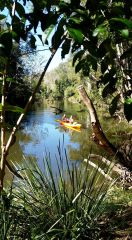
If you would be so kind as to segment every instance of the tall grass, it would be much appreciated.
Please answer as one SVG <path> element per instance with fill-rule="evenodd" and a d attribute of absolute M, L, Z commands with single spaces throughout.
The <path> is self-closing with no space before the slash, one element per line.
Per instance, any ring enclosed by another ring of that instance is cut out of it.
<path fill-rule="evenodd" d="M 17 200 L 19 199 L 15 199 L 13 192 L 12 194 L 12 187 L 6 191 L 1 192 L 0 197 L 0 240 L 19 240 L 23 239 L 23 240 L 27 239 L 31 239 L 30 237 L 30 233 L 29 216 L 27 213 L 26 209 L 21 205 L 15 203 L 16 200 L 19 201 Z"/>
<path fill-rule="evenodd" d="M 11 207 L 10 209 L 11 196 L 11 192 L 10 190 L 9 195 L 8 197 L 4 191 L 3 190 L 0 194 L 0 239 L 4 240 L 5 238 L 6 240 L 7 233 L 9 228 L 11 224 L 10 213 Z"/>
<path fill-rule="evenodd" d="M 67 157 L 67 154 L 63 155 L 60 146 L 58 148 L 58 157 L 56 157 L 57 171 L 55 172 L 51 163 L 50 155 L 46 154 L 43 163 L 43 170 L 41 170 L 37 163 L 33 162 L 29 165 L 26 161 L 23 165 L 23 169 L 20 173 L 24 176 L 24 181 L 14 182 L 13 188 L 11 192 L 12 205 L 11 212 L 7 218 L 5 221 L 7 224 L 8 234 L 6 233 L 8 237 L 7 239 L 17 239 L 54 240 L 52 239 L 58 240 L 95 239 L 93 240 L 99 239 L 99 235 L 100 233 L 98 221 L 103 212 L 103 203 L 105 199 L 108 187 L 108 182 L 102 180 L 102 176 L 98 173 L 98 169 L 91 169 L 88 164 L 84 166 L 83 164 L 71 164 Z M 66 162 L 66 166 L 64 169 L 64 160 Z M 5 239 L 3 234 L 1 240 Z M 9 217 L 14 215 L 14 219 Z M 6 227 L 4 231 L 4 235 L 6 231 Z"/>

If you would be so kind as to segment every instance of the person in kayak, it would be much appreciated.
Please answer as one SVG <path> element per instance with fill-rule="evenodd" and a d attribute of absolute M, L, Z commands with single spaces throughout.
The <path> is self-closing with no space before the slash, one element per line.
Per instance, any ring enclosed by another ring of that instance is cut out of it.
<path fill-rule="evenodd" d="M 72 114 L 69 119 L 69 123 L 73 124 L 74 122 L 74 118 L 73 120 Z"/>
<path fill-rule="evenodd" d="M 69 122 L 69 120 L 66 115 L 65 113 L 62 117 L 62 121 L 67 122 Z"/>
<path fill-rule="evenodd" d="M 74 121 L 72 116 L 71 114 L 70 118 L 67 118 L 66 114 L 65 113 L 62 117 L 62 121 L 73 124 Z"/>

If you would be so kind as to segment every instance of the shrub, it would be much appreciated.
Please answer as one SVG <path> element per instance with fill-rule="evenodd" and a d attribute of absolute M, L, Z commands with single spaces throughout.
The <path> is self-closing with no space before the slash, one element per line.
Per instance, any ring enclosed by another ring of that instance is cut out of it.
<path fill-rule="evenodd" d="M 99 231 L 98 219 L 103 212 L 102 204 L 105 198 L 107 192 L 108 184 L 104 181 L 101 183 L 102 176 L 98 173 L 98 169 L 90 170 L 88 165 L 84 167 L 84 165 L 70 164 L 65 153 L 66 168 L 64 170 L 64 159 L 62 159 L 62 155 L 59 148 L 59 160 L 57 160 L 57 173 L 54 172 L 49 156 L 46 156 L 44 160 L 44 167 L 43 172 L 36 163 L 32 163 L 32 165 L 27 167 L 23 172 L 24 181 L 18 181 L 13 192 L 18 200 L 14 203 L 24 208 L 30 219 L 30 228 L 32 239 L 66 239 L 74 240 L 79 239 L 98 239 Z"/>
<path fill-rule="evenodd" d="M 75 87 L 71 86 L 70 86 L 66 88 L 65 93 L 66 94 L 64 94 L 66 98 L 70 97 L 74 95 L 76 91 Z"/>

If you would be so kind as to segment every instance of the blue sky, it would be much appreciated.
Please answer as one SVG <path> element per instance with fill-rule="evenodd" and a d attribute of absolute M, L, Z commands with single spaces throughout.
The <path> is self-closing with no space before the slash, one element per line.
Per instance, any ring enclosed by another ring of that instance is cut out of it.
<path fill-rule="evenodd" d="M 59 48 L 56 53 L 53 59 L 48 68 L 48 72 L 49 71 L 57 67 L 60 63 L 64 62 L 68 59 L 69 55 L 65 55 L 67 56 L 63 59 L 61 59 L 61 48 Z M 41 59 L 41 57 L 44 57 L 44 60 L 48 60 L 51 54 L 51 52 L 52 51 L 48 50 L 48 46 L 47 45 L 43 46 L 41 42 L 41 40 L 40 42 L 37 38 L 36 47 L 37 45 L 37 50 L 42 50 L 38 52 L 38 53 Z M 51 40 L 51 37 L 50 38 Z M 42 51 L 43 50 L 45 51 Z"/>
<path fill-rule="evenodd" d="M 36 61 L 40 60 L 39 59 L 39 55 L 41 59 L 42 58 L 44 57 L 44 63 L 46 59 L 47 60 L 48 60 L 51 54 L 50 50 L 48 50 L 48 45 L 43 45 L 43 43 L 38 39 L 40 38 L 36 37 L 36 43 L 37 49 L 35 50 L 38 50 L 38 57 L 36 57 Z M 48 69 L 48 71 L 49 71 L 57 67 L 61 62 L 65 62 L 68 59 L 69 55 L 66 55 L 65 59 L 62 60 L 61 57 L 61 48 L 59 48 L 54 57 Z M 5 8 L 3 12 L 1 13 L 4 14 L 7 16 L 9 23 L 10 21 L 10 17 L 6 8 Z M 38 27 L 37 30 L 37 34 L 42 34 L 43 36 L 43 34 L 40 27 Z M 51 39 L 53 35 L 54 31 L 52 31 L 50 35 L 48 40 L 50 44 Z M 40 69 L 40 71 L 42 67 L 43 69 L 43 66 L 41 66 Z M 32 30 L 32 32 L 34 36 L 34 32 Z M 25 9 L 25 10 L 29 10 L 27 9 L 29 8 Z"/>

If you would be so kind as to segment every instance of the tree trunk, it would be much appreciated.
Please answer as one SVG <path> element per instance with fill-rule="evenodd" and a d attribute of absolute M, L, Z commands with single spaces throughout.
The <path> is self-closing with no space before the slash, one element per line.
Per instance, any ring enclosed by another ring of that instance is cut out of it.
<path fill-rule="evenodd" d="M 132 159 L 130 159 L 130 156 L 126 155 L 125 151 L 121 148 L 120 150 L 115 147 L 106 137 L 103 131 L 97 115 L 97 113 L 93 104 L 86 91 L 82 85 L 78 87 L 78 90 L 82 99 L 84 103 L 87 107 L 90 115 L 91 125 L 93 133 L 92 134 L 93 139 L 96 143 L 97 144 L 107 151 L 109 154 L 114 156 L 118 158 L 119 160 L 123 165 L 131 170 L 132 170 Z"/>

